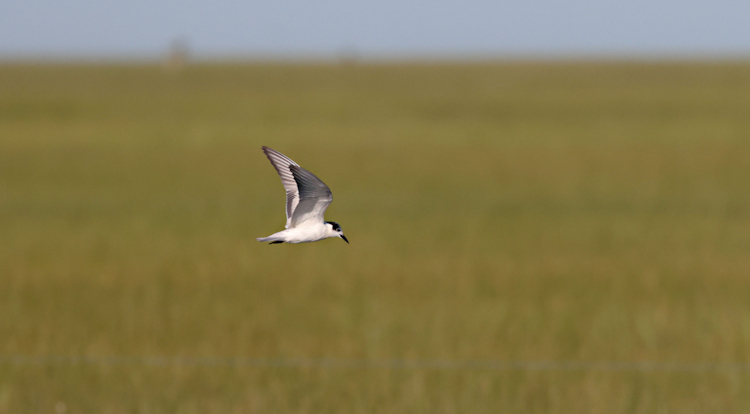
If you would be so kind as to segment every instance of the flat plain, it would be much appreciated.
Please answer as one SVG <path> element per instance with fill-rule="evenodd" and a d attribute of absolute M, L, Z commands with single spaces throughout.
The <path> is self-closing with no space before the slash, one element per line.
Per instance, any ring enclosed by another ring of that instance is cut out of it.
<path fill-rule="evenodd" d="M 726 62 L 604 62 L 364 63 L 297 63 L 195 64 L 171 73 L 154 64 L 0 64 L 0 413 L 740 413 L 750 409 L 750 64 Z M 340 223 L 352 244 L 333 239 L 311 244 L 270 246 L 254 241 L 283 228 L 284 191 L 259 146 L 278 149 L 326 181 L 335 196 L 326 218 Z"/>

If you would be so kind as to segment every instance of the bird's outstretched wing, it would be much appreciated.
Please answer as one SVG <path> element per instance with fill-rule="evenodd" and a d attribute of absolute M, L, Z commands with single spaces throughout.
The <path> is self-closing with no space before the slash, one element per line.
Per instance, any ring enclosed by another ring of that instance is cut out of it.
<path fill-rule="evenodd" d="M 285 228 L 294 227 L 291 225 L 293 215 L 300 201 L 300 195 L 297 182 L 295 180 L 290 167 L 299 167 L 299 165 L 289 158 L 277 151 L 263 145 L 262 149 L 276 170 L 286 191 L 286 223 Z"/>
<path fill-rule="evenodd" d="M 299 197 L 299 203 L 294 210 L 291 221 L 291 227 L 297 227 L 310 220 L 319 223 L 324 221 L 324 212 L 333 200 L 332 194 L 329 188 L 325 183 L 312 173 L 295 164 L 290 166 L 289 168 L 297 185 Z"/>

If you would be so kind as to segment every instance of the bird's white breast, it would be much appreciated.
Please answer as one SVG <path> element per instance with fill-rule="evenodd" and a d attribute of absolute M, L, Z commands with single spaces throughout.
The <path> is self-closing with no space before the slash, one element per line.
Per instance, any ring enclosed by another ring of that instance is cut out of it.
<path fill-rule="evenodd" d="M 330 237 L 330 231 L 324 223 L 310 225 L 284 230 L 287 243 L 300 243 L 316 241 Z"/>

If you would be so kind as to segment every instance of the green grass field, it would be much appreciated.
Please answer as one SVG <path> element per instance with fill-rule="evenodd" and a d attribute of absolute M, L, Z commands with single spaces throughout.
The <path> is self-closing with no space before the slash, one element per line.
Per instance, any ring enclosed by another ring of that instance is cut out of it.
<path fill-rule="evenodd" d="M 490 63 L 476 64 L 284 65 L 195 65 L 171 74 L 154 65 L 0 65 L 0 413 L 741 413 L 750 411 L 750 326 L 750 63 Z M 254 240 L 284 228 L 284 190 L 259 146 L 277 148 L 326 181 L 336 198 L 326 217 L 340 223 L 352 244 L 333 239 L 311 244 L 267 246 Z M 583 369 L 494 368 L 475 361 L 583 363 Z M 655 369 L 598 369 L 596 363 L 662 363 Z M 221 358 L 281 363 L 195 363 Z M 148 363 L 148 357 L 182 358 L 166 364 Z M 418 361 L 402 368 L 384 361 Z"/>

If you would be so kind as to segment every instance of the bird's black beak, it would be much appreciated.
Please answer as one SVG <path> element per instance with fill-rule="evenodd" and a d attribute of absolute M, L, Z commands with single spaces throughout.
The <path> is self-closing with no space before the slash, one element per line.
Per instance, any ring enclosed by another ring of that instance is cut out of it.
<path fill-rule="evenodd" d="M 348 245 L 349 243 L 346 237 L 342 234 L 340 237 L 346 242 L 347 242 Z"/>

